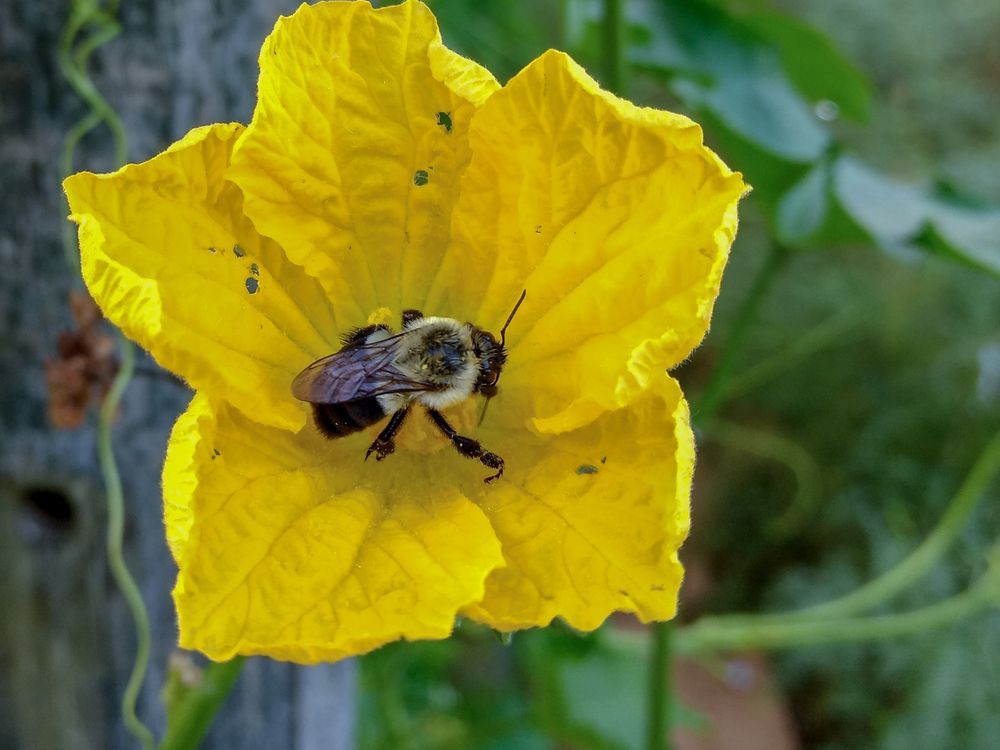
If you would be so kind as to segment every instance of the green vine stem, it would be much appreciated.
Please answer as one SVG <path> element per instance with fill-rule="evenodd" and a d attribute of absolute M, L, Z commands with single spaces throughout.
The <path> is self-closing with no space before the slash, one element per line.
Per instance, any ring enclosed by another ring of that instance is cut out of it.
<path fill-rule="evenodd" d="M 748 618 L 735 627 L 723 618 L 705 618 L 679 632 L 677 639 L 677 652 L 686 655 L 696 655 L 725 651 L 786 648 L 799 646 L 871 641 L 905 636 L 954 623 L 980 611 L 1000 605 L 1000 568 L 995 564 L 964 592 L 929 606 L 905 613 L 876 616 L 806 619 L 792 617 L 781 621 L 776 618 L 760 618 L 754 622 Z"/>
<path fill-rule="evenodd" d="M 558 49 L 568 52 L 570 51 L 570 27 L 572 7 L 572 0 L 558 0 L 557 6 L 558 12 L 557 37 Z"/>
<path fill-rule="evenodd" d="M 102 116 L 95 112 L 90 112 L 74 125 L 64 139 L 60 155 L 60 173 L 64 177 L 73 173 L 74 157 L 77 145 L 84 136 L 102 122 Z M 67 221 L 63 223 L 62 232 L 62 238 L 64 254 L 67 265 L 74 273 L 78 272 L 79 266 L 79 260 L 76 245 L 76 227 Z"/>
<path fill-rule="evenodd" d="M 772 650 L 794 647 L 866 642 L 906 636 L 951 624 L 987 609 L 1000 607 L 1000 558 L 997 554 L 999 547 L 994 550 L 988 570 L 965 591 L 935 604 L 905 613 L 884 615 L 817 619 L 746 617 L 736 626 L 728 617 L 709 617 L 675 631 L 675 651 L 683 656 L 700 657 L 720 652 L 760 649 Z M 605 636 L 607 645 L 623 652 L 646 655 L 649 643 L 642 633 L 612 628 Z"/>
<path fill-rule="evenodd" d="M 979 456 L 935 528 L 917 549 L 892 569 L 846 596 L 804 610 L 768 615 L 727 615 L 705 618 L 675 632 L 676 651 L 686 655 L 701 655 L 712 652 L 747 649 L 776 649 L 797 646 L 869 641 L 912 634 L 927 629 L 943 626 L 990 607 L 1000 607 L 1000 544 L 993 550 L 988 571 L 963 593 L 924 608 L 905 613 L 876 616 L 857 616 L 861 612 L 883 603 L 903 591 L 924 574 L 942 557 L 968 520 L 979 500 L 1000 470 L 1000 434 L 999 430 Z M 645 651 L 646 638 L 622 631 L 611 630 L 607 633 L 608 643 L 628 651 Z"/>
<path fill-rule="evenodd" d="M 246 660 L 242 657 L 237 657 L 227 662 L 211 664 L 203 673 L 200 680 L 180 701 L 175 711 L 171 715 L 166 734 L 159 746 L 159 750 L 193 750 L 198 747 L 202 739 L 209 729 L 216 714 L 230 692 L 243 668 Z"/>
<path fill-rule="evenodd" d="M 661 622 L 654 625 L 651 632 L 652 642 L 649 667 L 647 693 L 647 725 L 646 750 L 668 750 L 672 745 L 670 737 L 672 701 L 672 672 L 670 668 L 672 660 L 672 643 L 674 628 L 672 622 Z"/>
<path fill-rule="evenodd" d="M 76 126 L 90 121 L 90 130 L 102 122 L 111 130 L 114 146 L 114 164 L 119 167 L 126 162 L 127 140 L 122 122 L 110 105 L 99 92 L 87 73 L 86 65 L 92 52 L 99 46 L 108 42 L 120 33 L 120 27 L 113 17 L 117 10 L 117 2 L 109 3 L 106 9 L 99 8 L 94 0 L 74 0 L 67 23 L 59 39 L 57 54 L 61 72 L 75 92 L 88 104 L 90 111 Z M 77 142 L 88 130 L 82 130 L 68 146 L 68 168 L 72 171 L 72 153 Z M 78 43 L 78 37 L 87 25 L 96 25 L 96 32 Z M 67 166 L 67 145 L 64 141 L 64 156 L 63 167 Z M 98 119 L 92 120 L 95 115 Z"/>
<path fill-rule="evenodd" d="M 121 366 L 101 407 L 98 429 L 98 445 L 99 461 L 107 492 L 108 522 L 106 545 L 109 565 L 116 582 L 130 610 L 137 633 L 137 648 L 136 657 L 122 697 L 121 710 L 125 725 L 147 750 L 155 748 L 155 740 L 150 730 L 141 722 L 136 713 L 136 704 L 148 664 L 151 638 L 148 616 L 138 587 L 130 573 L 123 557 L 124 515 L 124 500 L 120 477 L 115 460 L 112 443 L 113 422 L 124 392 L 133 374 L 135 357 L 134 346 L 119 334 L 119 350 L 121 354 Z"/>
<path fill-rule="evenodd" d="M 124 519 L 124 500 L 120 476 L 113 451 L 112 437 L 113 421 L 134 371 L 135 348 L 119 334 L 120 368 L 102 405 L 98 423 L 98 458 L 107 493 L 108 522 L 106 544 L 109 567 L 130 611 L 137 636 L 136 657 L 122 696 L 121 713 L 126 729 L 148 750 L 155 747 L 154 735 L 137 716 L 136 706 L 148 664 L 151 638 L 148 617 L 139 589 L 129 571 L 123 555 Z M 60 154 L 60 168 L 64 177 L 74 172 L 74 155 L 80 140 L 103 122 L 112 134 L 115 166 L 122 166 L 126 161 L 127 139 L 121 120 L 93 83 L 87 72 L 87 64 L 92 53 L 121 33 L 116 19 L 118 0 L 109 0 L 102 8 L 96 0 L 72 0 L 68 19 L 58 41 L 57 55 L 61 72 L 75 92 L 87 103 L 89 110 L 67 133 Z M 73 228 L 67 224 L 63 232 L 64 253 L 69 266 L 76 271 L 79 267 Z M 89 35 L 80 37 L 87 28 L 93 29 Z"/>
<path fill-rule="evenodd" d="M 798 614 L 812 618 L 854 614 L 874 607 L 904 590 L 930 570 L 945 553 L 965 525 L 980 499 L 1000 469 L 1000 431 L 998 431 L 979 456 L 934 529 L 912 553 L 890 570 L 854 591 L 835 600 L 802 610 Z"/>
<path fill-rule="evenodd" d="M 602 28 L 603 40 L 602 47 L 605 84 L 608 89 L 619 96 L 626 97 L 628 92 L 626 21 L 624 14 L 624 0 L 603 0 L 604 14 Z"/>
<path fill-rule="evenodd" d="M 963 528 L 992 481 L 1000 471 L 1000 431 L 998 431 L 979 455 L 935 527 L 917 548 L 892 568 L 863 586 L 839 598 L 797 611 L 775 614 L 753 615 L 728 615 L 712 618 L 716 627 L 725 627 L 734 630 L 757 627 L 761 623 L 783 623 L 792 619 L 801 620 L 844 618 L 872 609 L 904 591 L 925 574 L 941 559 Z"/>

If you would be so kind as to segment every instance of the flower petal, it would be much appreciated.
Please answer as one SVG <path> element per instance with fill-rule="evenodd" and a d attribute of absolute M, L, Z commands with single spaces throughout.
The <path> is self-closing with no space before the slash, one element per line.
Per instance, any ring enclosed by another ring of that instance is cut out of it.
<path fill-rule="evenodd" d="M 546 433 L 574 429 L 607 410 L 626 404 L 666 369 L 682 361 L 704 336 L 736 226 L 736 202 L 745 190 L 744 182 L 703 145 L 700 127 L 683 116 L 637 107 L 605 92 L 575 63 L 562 53 L 548 52 L 533 62 L 476 111 L 470 130 L 473 157 L 465 174 L 453 224 L 453 244 L 435 281 L 427 307 L 495 329 L 500 326 L 523 288 L 528 295 L 509 331 L 510 357 L 502 386 L 531 401 L 535 428 Z"/>
<path fill-rule="evenodd" d="M 289 262 L 275 242 L 260 236 L 243 213 L 239 188 L 223 180 L 232 145 L 243 129 L 238 125 L 215 125 L 194 130 L 163 153 L 142 164 L 129 165 L 110 175 L 79 173 L 67 179 L 64 185 L 79 232 L 83 275 L 89 289 L 107 317 L 152 354 L 162 366 L 184 377 L 193 385 L 233 404 L 257 421 L 297 430 L 306 422 L 307 410 L 290 397 L 290 382 L 311 361 L 334 351 L 338 328 L 322 288 L 300 268 Z"/>
<path fill-rule="evenodd" d="M 210 431 L 214 421 L 213 412 L 209 401 L 203 392 L 197 392 L 186 410 L 176 421 L 169 440 L 163 469 L 164 521 L 168 546 L 175 560 L 179 562 L 183 556 L 194 518 L 190 501 L 197 487 L 197 478 L 192 468 L 217 457 L 209 443 L 202 440 L 202 435 Z"/>
<path fill-rule="evenodd" d="M 327 441 L 310 426 L 297 435 L 254 423 L 236 411 L 197 396 L 173 432 L 164 475 L 168 535 L 180 569 L 175 592 L 181 643 L 222 661 L 237 653 L 262 654 L 309 664 L 360 653 L 399 638 L 446 638 L 459 608 L 482 598 L 485 577 L 502 562 L 499 545 L 485 516 L 450 479 L 418 453 L 399 451 L 384 463 L 362 460 L 370 434 Z"/>
<path fill-rule="evenodd" d="M 332 2 L 300 7 L 293 16 L 281 19 L 262 47 L 258 105 L 246 135 L 235 152 L 230 176 L 245 191 L 248 213 L 262 232 L 280 241 L 292 259 L 322 280 L 328 291 L 360 321 L 379 306 L 399 310 L 421 306 L 426 296 L 428 274 L 434 272 L 449 242 L 450 214 L 457 195 L 458 178 L 469 159 L 467 127 L 475 107 L 499 86 L 485 69 L 443 48 L 434 17 L 423 3 L 413 2 L 377 9 L 364 2 Z"/>
<path fill-rule="evenodd" d="M 643 621 L 670 619 L 674 614 L 683 570 L 676 554 L 689 529 L 689 500 L 694 452 L 687 405 L 676 382 L 666 377 L 628 408 L 605 414 L 585 428 L 555 436 L 500 443 L 508 454 L 509 478 L 484 491 L 480 503 L 501 543 L 506 565 L 489 575 L 483 600 L 464 609 L 468 616 L 503 631 L 549 623 L 556 616 L 582 631 L 596 628 L 614 610 L 633 612 Z"/>

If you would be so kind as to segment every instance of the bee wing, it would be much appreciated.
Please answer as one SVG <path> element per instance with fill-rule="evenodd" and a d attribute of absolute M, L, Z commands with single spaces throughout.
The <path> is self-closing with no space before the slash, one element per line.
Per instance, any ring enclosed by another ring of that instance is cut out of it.
<path fill-rule="evenodd" d="M 312 363 L 296 377 L 292 384 L 292 393 L 298 400 L 318 404 L 331 404 L 348 402 L 379 395 L 434 390 L 432 385 L 411 380 L 393 366 L 398 340 L 403 334 L 399 334 L 375 342 L 351 344 L 337 352 Z"/>

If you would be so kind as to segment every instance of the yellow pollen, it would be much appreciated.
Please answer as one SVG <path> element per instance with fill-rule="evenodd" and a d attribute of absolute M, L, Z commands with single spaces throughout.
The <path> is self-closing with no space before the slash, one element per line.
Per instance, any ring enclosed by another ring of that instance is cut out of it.
<path fill-rule="evenodd" d="M 385 324 L 392 325 L 392 322 L 395 318 L 391 309 L 387 307 L 379 307 L 369 315 L 367 319 L 367 325 L 381 325 Z"/>

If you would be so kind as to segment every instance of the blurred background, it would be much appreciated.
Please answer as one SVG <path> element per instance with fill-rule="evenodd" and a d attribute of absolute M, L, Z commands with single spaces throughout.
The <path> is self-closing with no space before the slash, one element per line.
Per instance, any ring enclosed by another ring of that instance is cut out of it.
<path fill-rule="evenodd" d="M 501 82 L 549 46 L 565 49 L 606 85 L 640 104 L 684 112 L 704 124 L 706 142 L 752 184 L 709 338 L 676 374 L 691 398 L 699 445 L 691 536 L 681 553 L 688 570 L 663 693 L 672 744 L 680 750 L 746 748 L 993 748 L 1000 734 L 1000 585 L 987 563 L 1000 532 L 995 450 L 985 453 L 1000 424 L 1000 6 L 979 1 L 747 0 L 431 0 L 447 45 L 488 66 Z M 56 157 L 88 109 L 66 78 L 69 33 L 84 1 L 0 2 L 0 320 L 0 571 L 0 748 L 132 747 L 117 710 L 136 648 L 125 605 L 106 572 L 104 491 L 97 463 L 96 402 L 116 368 L 114 339 L 68 295 L 76 282 L 64 258 L 61 171 L 111 168 L 116 157 L 108 127 L 95 127 L 76 143 L 71 165 Z M 464 622 L 449 641 L 392 645 L 354 662 L 307 669 L 252 659 L 208 735 L 205 747 L 618 749 L 666 747 L 646 737 L 652 639 L 645 628 L 622 616 L 592 635 L 557 626 L 506 638 Z M 250 119 L 258 46 L 276 18 L 297 3 L 262 0 L 125 0 L 102 7 L 121 27 L 84 57 L 92 81 L 124 123 L 130 162 L 148 158 L 197 123 Z M 197 672 L 197 660 L 170 662 L 174 641 L 171 567 L 160 522 L 158 477 L 167 433 L 190 393 L 142 359 L 115 423 L 115 442 L 125 445 L 126 555 L 150 611 L 153 653 L 138 712 L 159 734 L 166 722 L 162 688 Z M 754 637 L 781 614 L 836 599 L 895 567 L 917 548 L 928 551 L 926 572 L 864 610 L 836 635 Z M 84 373 L 82 391 L 65 394 L 66 368 Z M 979 493 L 958 492 L 979 460 Z M 994 581 L 992 596 L 964 597 L 985 581 Z M 725 620 L 734 613 L 772 615 L 772 619 Z"/>

